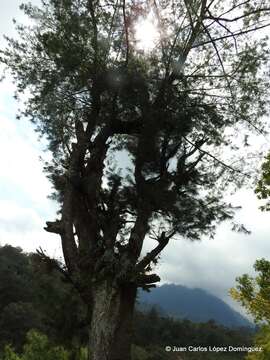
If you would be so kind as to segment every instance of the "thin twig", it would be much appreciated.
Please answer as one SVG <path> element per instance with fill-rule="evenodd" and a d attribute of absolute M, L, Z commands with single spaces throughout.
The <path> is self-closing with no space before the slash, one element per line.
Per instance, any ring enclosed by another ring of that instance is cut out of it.
<path fill-rule="evenodd" d="M 210 157 L 223 166 L 234 172 L 236 172 L 246 176 L 250 177 L 250 175 L 246 173 L 244 173 L 240 170 L 236 169 L 225 163 L 221 160 L 217 158 L 213 155 L 206 151 L 200 148 L 198 148 L 198 151 Z M 187 142 L 193 146 L 195 146 L 195 144 L 184 136 L 183 137 L 186 141 Z"/>

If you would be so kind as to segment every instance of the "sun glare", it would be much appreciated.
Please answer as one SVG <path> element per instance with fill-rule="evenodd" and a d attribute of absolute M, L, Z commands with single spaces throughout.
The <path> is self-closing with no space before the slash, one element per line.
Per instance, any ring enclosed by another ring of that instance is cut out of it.
<path fill-rule="evenodd" d="M 136 24 L 134 28 L 135 30 L 135 36 L 136 46 L 138 50 L 142 50 L 146 52 L 152 51 L 154 49 L 158 42 L 159 38 L 159 34 L 157 21 L 154 15 L 151 11 L 147 17 L 140 18 Z"/>

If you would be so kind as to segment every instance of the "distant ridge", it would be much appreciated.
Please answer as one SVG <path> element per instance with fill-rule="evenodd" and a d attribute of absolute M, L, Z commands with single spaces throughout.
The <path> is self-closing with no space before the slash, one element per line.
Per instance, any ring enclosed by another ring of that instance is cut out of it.
<path fill-rule="evenodd" d="M 150 309 L 151 305 L 156 305 L 159 310 L 164 314 L 177 318 L 188 319 L 194 322 L 206 322 L 210 320 L 215 320 L 216 323 L 229 327 L 252 327 L 253 325 L 250 321 L 234 310 L 222 300 L 200 288 L 196 288 L 192 289 L 181 285 L 168 284 L 152 289 L 150 293 L 140 290 L 138 298 L 140 310 Z"/>

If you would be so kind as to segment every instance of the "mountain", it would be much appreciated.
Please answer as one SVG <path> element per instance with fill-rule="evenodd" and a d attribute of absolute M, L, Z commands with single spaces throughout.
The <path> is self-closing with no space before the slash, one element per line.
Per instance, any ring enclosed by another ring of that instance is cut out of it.
<path fill-rule="evenodd" d="M 215 322 L 228 327 L 253 327 L 252 323 L 233 309 L 223 301 L 217 297 L 199 288 L 192 289 L 184 286 L 171 284 L 166 284 L 159 287 L 155 288 L 150 292 L 140 291 L 138 296 L 139 306 L 141 310 L 145 309 L 146 310 L 153 305 L 157 306 L 161 313 L 177 318 L 188 319 L 194 322 L 206 322 L 210 320 L 215 320 Z"/>

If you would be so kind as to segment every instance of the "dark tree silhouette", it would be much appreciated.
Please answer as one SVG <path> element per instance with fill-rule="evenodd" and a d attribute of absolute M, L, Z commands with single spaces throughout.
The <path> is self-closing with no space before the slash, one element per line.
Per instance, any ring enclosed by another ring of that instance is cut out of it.
<path fill-rule="evenodd" d="M 60 203 L 60 217 L 55 221 L 47 222 L 46 230 L 61 236 L 65 266 L 58 269 L 75 285 L 89 309 L 90 335 L 93 360 L 130 359 L 132 319 L 137 287 L 148 289 L 161 279 L 151 271 L 161 252 L 172 238 L 177 235 L 196 240 L 204 234 L 213 234 L 216 224 L 233 216 L 233 208 L 223 201 L 223 192 L 230 183 L 241 180 L 246 176 L 244 168 L 245 160 L 233 142 L 240 129 L 242 137 L 246 139 L 250 130 L 263 131 L 262 117 L 266 114 L 268 83 L 268 75 L 264 70 L 268 59 L 267 40 L 261 37 L 261 30 L 269 25 L 269 10 L 266 1 L 215 0 L 139 1 L 43 0 L 41 9 L 30 5 L 21 6 L 32 22 L 27 26 L 17 25 L 19 39 L 8 39 L 8 46 L 1 54 L 1 61 L 7 65 L 16 81 L 19 93 L 27 91 L 26 103 L 22 115 L 29 117 L 39 131 L 48 141 L 53 160 L 44 167 L 56 190 L 54 196 Z M 152 11 L 154 15 L 160 39 L 153 50 L 138 50 L 135 28 L 138 21 Z M 148 235 L 157 241 L 156 247 L 145 256 L 141 255 L 144 241 Z M 121 173 L 119 159 L 124 157 L 126 165 Z M 54 264 L 41 250 L 40 256 Z M 221 156 L 226 149 L 227 159 Z"/>

